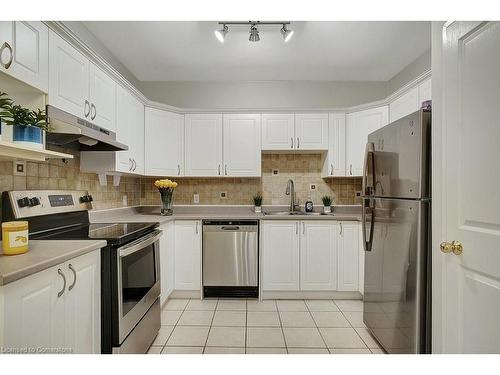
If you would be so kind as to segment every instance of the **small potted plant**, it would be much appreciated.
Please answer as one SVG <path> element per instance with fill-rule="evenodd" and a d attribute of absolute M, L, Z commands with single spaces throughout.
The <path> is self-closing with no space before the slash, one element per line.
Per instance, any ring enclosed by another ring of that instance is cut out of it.
<path fill-rule="evenodd" d="M 9 111 L 12 105 L 12 99 L 8 98 L 6 93 L 0 92 L 0 141 L 2 140 L 1 129 L 2 118 L 5 117 L 10 117 L 10 111 Z"/>
<path fill-rule="evenodd" d="M 40 149 L 44 149 L 43 140 L 44 132 L 50 131 L 50 126 L 47 124 L 45 111 L 40 109 L 36 110 L 31 110 L 15 104 L 10 98 L 6 97 L 6 93 L 0 93 L 0 98 L 2 99 L 0 116 L 5 124 L 13 127 L 13 142 L 25 146 L 32 148 Z"/>
<path fill-rule="evenodd" d="M 326 195 L 321 198 L 324 208 L 324 213 L 326 214 L 331 213 L 331 206 L 333 202 L 333 198 L 331 196 L 327 195 Z"/>
<path fill-rule="evenodd" d="M 154 184 L 157 189 L 159 190 L 162 204 L 161 211 L 161 216 L 168 216 L 173 214 L 173 200 L 172 200 L 174 189 L 178 186 L 177 182 L 166 179 L 161 180 L 156 180 Z"/>
<path fill-rule="evenodd" d="M 261 213 L 262 211 L 262 201 L 263 199 L 261 194 L 260 193 L 254 196 L 253 195 L 254 208 L 254 212 L 257 213 Z"/>

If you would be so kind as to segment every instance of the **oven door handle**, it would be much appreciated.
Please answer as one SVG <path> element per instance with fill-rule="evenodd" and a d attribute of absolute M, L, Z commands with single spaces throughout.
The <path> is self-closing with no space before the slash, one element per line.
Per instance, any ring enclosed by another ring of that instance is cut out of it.
<path fill-rule="evenodd" d="M 160 239 L 162 235 L 162 231 L 156 230 L 149 235 L 143 237 L 138 240 L 117 249 L 119 253 L 120 259 L 127 256 L 146 247 Z"/>

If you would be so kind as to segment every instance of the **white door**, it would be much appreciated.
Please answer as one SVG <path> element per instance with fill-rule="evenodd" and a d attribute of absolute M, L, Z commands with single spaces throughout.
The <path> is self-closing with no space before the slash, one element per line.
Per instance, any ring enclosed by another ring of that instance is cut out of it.
<path fill-rule="evenodd" d="M 220 176 L 222 173 L 223 158 L 222 143 L 222 114 L 185 114 L 185 176 Z"/>
<path fill-rule="evenodd" d="M 116 84 L 114 80 L 94 64 L 90 63 L 90 76 L 89 99 L 91 106 L 90 121 L 95 124 L 108 130 L 115 132 L 116 130 L 116 123 L 115 119 L 116 111 Z"/>
<path fill-rule="evenodd" d="M 328 113 L 313 114 L 309 113 L 310 114 L 295 114 L 295 126 L 296 132 L 295 137 L 296 139 L 295 148 L 301 150 L 328 150 Z"/>
<path fill-rule="evenodd" d="M 261 177 L 261 114 L 223 114 L 223 145 L 224 175 L 234 177 Z"/>
<path fill-rule="evenodd" d="M 349 113 L 346 118 L 346 176 L 362 176 L 365 148 L 368 135 L 372 132 L 388 124 L 388 106 L 384 106 L 375 108 L 352 113 Z"/>
<path fill-rule="evenodd" d="M 279 114 L 273 113 L 275 114 L 262 114 L 262 150 L 290 150 L 294 149 L 295 143 L 295 117 L 293 113 L 285 113 Z"/>
<path fill-rule="evenodd" d="M 61 267 L 56 266 L 6 285 L 4 289 L 4 299 L 5 318 L 4 346 L 18 348 L 61 348 L 65 347 L 65 308 L 63 293 L 59 298 L 57 293 L 64 290 L 63 277 L 57 273 L 60 268 L 66 278 L 70 275 Z"/>
<path fill-rule="evenodd" d="M 160 305 L 163 305 L 174 288 L 174 222 L 168 222 L 160 227 L 163 233 L 162 237 L 160 239 L 160 264 L 161 286 Z"/>
<path fill-rule="evenodd" d="M 261 264 L 262 270 L 262 289 L 266 291 L 297 291 L 300 289 L 299 278 L 299 222 L 288 220 L 280 221 L 270 220 L 261 223 L 262 233 L 262 259 Z"/>
<path fill-rule="evenodd" d="M 345 133 L 345 125 L 346 117 L 345 113 L 329 113 L 329 129 L 328 134 L 329 141 L 328 154 L 326 158 L 322 176 L 324 177 L 333 176 L 346 176 L 345 159 L 345 146 L 346 142 Z"/>
<path fill-rule="evenodd" d="M 419 107 L 421 106 L 422 102 L 433 99 L 432 98 L 432 89 L 431 78 L 430 78 L 419 84 L 418 88 L 419 92 Z"/>
<path fill-rule="evenodd" d="M 434 185 L 442 198 L 432 202 L 435 208 L 442 211 L 442 233 L 436 233 L 439 241 L 446 242 L 459 241 L 463 246 L 463 254 L 442 253 L 434 258 L 433 279 L 441 278 L 443 288 L 434 291 L 435 303 L 442 304 L 442 319 L 433 321 L 434 333 L 442 336 L 440 351 L 448 353 L 500 353 L 500 200 L 498 164 L 500 157 L 500 112 L 497 107 L 500 102 L 500 23 L 454 22 L 446 27 L 442 36 L 443 56 L 443 140 L 432 150 L 438 152 L 442 146 L 442 168 L 435 173 L 442 174 L 442 185 Z M 435 245 L 432 252 L 440 252 L 439 247 Z M 454 249 L 459 252 L 458 244 Z"/>
<path fill-rule="evenodd" d="M 175 231 L 174 235 L 175 241 L 174 252 L 175 272 L 175 290 L 185 290 L 198 291 L 201 287 L 201 233 L 202 229 L 200 221 L 175 221 Z"/>
<path fill-rule="evenodd" d="M 151 108 L 145 108 L 145 170 L 147 175 L 158 176 L 180 176 L 184 174 L 184 164 L 183 160 L 184 152 L 184 115 L 180 115 L 175 113 Z"/>
<path fill-rule="evenodd" d="M 359 291 L 359 225 L 355 222 L 340 222 L 337 228 L 339 232 L 338 233 L 338 291 Z"/>
<path fill-rule="evenodd" d="M 395 121 L 416 111 L 420 108 L 419 99 L 419 87 L 414 87 L 403 94 L 390 103 L 389 107 L 390 115 L 390 122 Z"/>
<path fill-rule="evenodd" d="M 100 251 L 94 251 L 66 262 L 63 266 L 63 270 L 67 278 L 67 288 L 64 296 L 65 300 L 65 345 L 73 350 L 73 353 L 101 354 L 101 314 Z"/>
<path fill-rule="evenodd" d="M 49 35 L 49 104 L 79 117 L 85 118 L 90 121 L 89 82 L 89 62 L 86 57 L 79 52 L 54 32 L 50 30 Z"/>
<path fill-rule="evenodd" d="M 12 54 L 6 45 L 0 57 L 2 64 L 0 64 L 0 71 L 10 75 L 46 93 L 48 92 L 48 61 L 49 57 L 48 48 L 48 38 L 49 32 L 48 27 L 39 21 L 2 21 L 0 24 L 0 49 L 5 42 L 12 48 Z M 11 60 L 10 67 L 7 63 Z"/>
<path fill-rule="evenodd" d="M 337 248 L 338 224 L 333 222 L 325 221 L 301 221 L 300 226 L 300 290 L 315 291 L 325 290 L 332 291 L 337 289 Z"/>

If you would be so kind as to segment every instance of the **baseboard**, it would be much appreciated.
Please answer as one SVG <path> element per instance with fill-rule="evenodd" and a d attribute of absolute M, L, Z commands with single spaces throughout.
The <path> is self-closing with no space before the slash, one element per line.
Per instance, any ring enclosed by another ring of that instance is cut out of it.
<path fill-rule="evenodd" d="M 169 296 L 167 300 L 170 299 L 201 299 L 202 297 L 201 290 L 174 290 Z"/>
<path fill-rule="evenodd" d="M 360 292 L 353 292 L 331 291 L 262 291 L 261 294 L 263 300 L 268 299 L 344 299 L 359 300 L 363 298 Z"/>

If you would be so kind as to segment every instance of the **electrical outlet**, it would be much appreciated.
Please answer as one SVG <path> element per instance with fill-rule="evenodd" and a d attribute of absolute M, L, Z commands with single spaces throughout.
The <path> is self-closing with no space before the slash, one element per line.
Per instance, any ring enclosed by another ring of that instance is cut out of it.
<path fill-rule="evenodd" d="M 14 175 L 19 176 L 26 176 L 26 161 L 22 160 L 16 160 L 13 164 L 13 169 L 14 167 L 13 173 Z"/>
<path fill-rule="evenodd" d="M 360 198 L 362 194 L 361 193 L 363 192 L 359 191 L 356 191 L 355 194 L 355 196 L 359 198 L 359 196 Z"/>
<path fill-rule="evenodd" d="M 197 193 L 196 192 L 193 196 L 193 203 L 195 204 L 199 204 L 199 194 Z"/>
<path fill-rule="evenodd" d="M 278 176 L 279 174 L 279 169 L 272 169 L 272 175 L 274 176 Z"/>
<path fill-rule="evenodd" d="M 220 192 L 219 195 L 220 193 L 220 198 L 222 199 L 226 199 L 227 197 L 227 192 Z"/>
<path fill-rule="evenodd" d="M 122 198 L 122 206 L 128 206 L 128 199 L 127 195 L 123 195 Z"/>
<path fill-rule="evenodd" d="M 311 184 L 309 185 L 309 189 L 310 191 L 314 191 L 318 190 L 315 188 L 317 187 L 316 184 Z"/>

